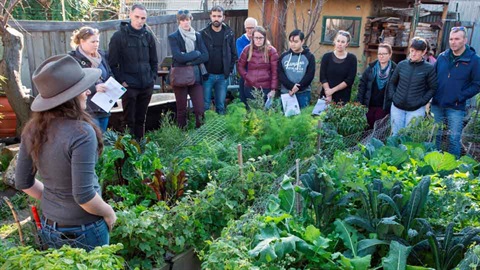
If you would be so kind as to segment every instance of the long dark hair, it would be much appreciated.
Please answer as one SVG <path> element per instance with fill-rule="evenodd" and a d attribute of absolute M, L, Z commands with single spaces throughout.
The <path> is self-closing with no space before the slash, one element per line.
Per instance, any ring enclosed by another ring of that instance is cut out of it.
<path fill-rule="evenodd" d="M 48 133 L 54 120 L 60 118 L 83 121 L 88 123 L 94 128 L 97 140 L 97 151 L 100 156 L 103 150 L 103 143 L 102 134 L 100 130 L 93 122 L 91 117 L 82 107 L 78 97 L 76 97 L 50 110 L 41 112 L 33 112 L 30 119 L 24 128 L 22 134 L 22 143 L 26 144 L 29 153 L 33 161 L 33 169 L 35 172 L 38 168 L 40 154 L 42 150 L 42 146 L 47 142 L 49 138 Z"/>

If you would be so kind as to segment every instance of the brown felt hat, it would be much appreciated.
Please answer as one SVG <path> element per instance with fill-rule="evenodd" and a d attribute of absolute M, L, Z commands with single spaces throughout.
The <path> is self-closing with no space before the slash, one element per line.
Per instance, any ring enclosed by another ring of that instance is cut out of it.
<path fill-rule="evenodd" d="M 82 68 L 78 62 L 72 57 L 68 55 L 58 55 L 49 58 L 42 63 L 35 71 L 32 78 L 33 83 L 39 93 L 36 97 L 31 106 L 31 110 L 35 112 L 40 112 L 49 110 L 58 106 L 81 94 L 94 84 L 99 78 L 102 70 L 94 68 Z"/>

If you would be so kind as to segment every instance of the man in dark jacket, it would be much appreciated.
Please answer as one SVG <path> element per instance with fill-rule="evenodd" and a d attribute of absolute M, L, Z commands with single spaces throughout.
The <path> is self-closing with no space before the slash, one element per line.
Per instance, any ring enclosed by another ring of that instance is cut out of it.
<path fill-rule="evenodd" d="M 224 9 L 220 6 L 214 6 L 210 12 L 210 16 L 211 22 L 203 29 L 200 32 L 209 53 L 209 59 L 206 64 L 206 68 L 208 73 L 208 78 L 203 82 L 204 98 L 204 107 L 205 111 L 210 109 L 212 89 L 216 89 L 214 93 L 216 112 L 220 114 L 225 114 L 225 101 L 227 89 L 227 82 L 228 76 L 232 73 L 237 57 L 235 46 L 235 37 L 231 28 L 223 22 L 225 17 L 224 14 Z"/>
<path fill-rule="evenodd" d="M 304 33 L 296 28 L 289 35 L 289 50 L 285 52 L 280 56 L 278 68 L 278 75 L 281 86 L 281 94 L 289 93 L 291 96 L 295 95 L 298 101 L 300 108 L 304 108 L 310 104 L 311 94 L 311 83 L 315 75 L 315 66 L 316 64 L 314 55 L 310 51 L 308 47 L 304 46 Z"/>
<path fill-rule="evenodd" d="M 459 157 L 461 153 L 461 146 L 460 142 L 461 132 L 463 128 L 463 121 L 466 111 L 466 101 L 476 95 L 480 90 L 480 57 L 476 54 L 474 49 L 467 45 L 467 35 L 465 27 L 460 26 L 451 28 L 449 39 L 450 48 L 439 55 L 435 67 L 438 79 L 438 89 L 432 100 L 432 110 L 436 122 L 442 123 L 447 119 L 447 128 L 449 136 L 449 152 Z M 441 146 L 442 130 L 437 135 L 437 147 Z"/>
<path fill-rule="evenodd" d="M 157 76 L 158 63 L 155 40 L 152 33 L 147 30 L 145 26 L 147 15 L 146 8 L 142 5 L 138 4 L 134 4 L 131 9 L 130 16 L 130 22 L 122 22 L 118 31 L 114 33 L 110 41 L 109 48 L 109 64 L 116 80 L 128 89 L 122 97 L 123 120 L 126 125 L 134 135 L 138 141 L 144 136 L 145 130 L 145 123 L 148 106 L 152 95 L 154 83 Z"/>

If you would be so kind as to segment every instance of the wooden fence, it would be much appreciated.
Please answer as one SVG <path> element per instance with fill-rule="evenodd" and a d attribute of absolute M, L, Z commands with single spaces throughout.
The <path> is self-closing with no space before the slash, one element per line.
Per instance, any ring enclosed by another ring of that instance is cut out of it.
<path fill-rule="evenodd" d="M 34 21 L 15 21 L 11 20 L 10 25 L 20 31 L 24 34 L 24 46 L 22 64 L 22 81 L 25 86 L 31 88 L 31 75 L 39 64 L 49 57 L 54 55 L 67 53 L 73 49 L 70 46 L 71 38 L 73 31 L 83 26 L 90 26 L 99 29 L 100 33 L 100 49 L 107 50 L 109 41 L 114 32 L 118 30 L 121 20 L 98 22 L 56 22 Z M 170 51 L 168 43 L 168 35 L 176 30 L 178 26 L 175 15 L 165 15 L 161 16 L 154 16 L 147 18 L 147 23 L 156 37 L 157 43 L 157 54 L 160 63 L 165 56 L 170 55 Z M 247 16 L 247 10 L 234 10 L 230 11 L 226 11 L 226 22 L 234 31 L 238 38 L 243 32 L 244 28 L 243 23 Z M 208 13 L 194 13 L 193 16 L 192 26 L 198 31 L 202 29 L 210 21 Z"/>

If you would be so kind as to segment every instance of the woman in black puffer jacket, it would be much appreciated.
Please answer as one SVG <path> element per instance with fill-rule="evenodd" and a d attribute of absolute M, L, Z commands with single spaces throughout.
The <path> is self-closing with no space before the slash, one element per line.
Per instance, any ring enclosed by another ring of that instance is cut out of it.
<path fill-rule="evenodd" d="M 392 134 L 396 135 L 400 129 L 405 128 L 414 117 L 420 117 L 425 115 L 425 106 L 433 96 L 438 86 L 437 78 L 434 66 L 424 61 L 423 57 L 428 50 L 426 41 L 422 38 L 415 37 L 412 40 L 409 50 L 409 59 L 401 61 L 397 66 L 393 74 L 388 87 L 388 96 L 392 103 L 390 115 L 391 115 Z"/>

